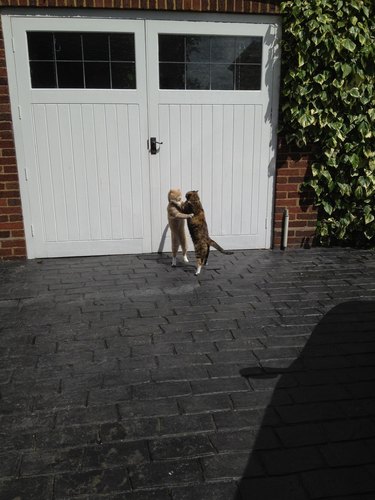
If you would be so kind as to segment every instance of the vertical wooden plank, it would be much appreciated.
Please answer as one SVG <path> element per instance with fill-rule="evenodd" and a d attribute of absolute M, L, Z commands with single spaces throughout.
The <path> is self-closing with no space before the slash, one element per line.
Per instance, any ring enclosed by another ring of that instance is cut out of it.
<path fill-rule="evenodd" d="M 83 130 L 84 140 L 85 162 L 87 177 L 87 187 L 89 208 L 90 228 L 91 240 L 101 240 L 101 223 L 99 186 L 97 161 L 96 152 L 96 144 L 93 105 L 89 104 L 82 105 Z"/>
<path fill-rule="evenodd" d="M 180 126 L 181 122 L 180 115 L 180 105 L 169 105 L 170 123 L 170 181 L 169 183 L 171 187 L 181 187 L 181 130 Z M 163 145 L 160 147 L 163 148 Z"/>
<path fill-rule="evenodd" d="M 245 105 L 244 128 L 243 166 L 242 202 L 241 234 L 246 235 L 251 234 L 252 206 L 252 200 L 253 194 L 252 190 L 254 165 L 253 164 L 254 140 L 254 130 L 255 126 L 254 119 L 254 105 Z"/>
<path fill-rule="evenodd" d="M 68 241 L 68 236 L 67 215 L 66 208 L 67 204 L 66 199 L 64 173 L 62 167 L 62 160 L 60 140 L 60 127 L 58 113 L 58 106 L 54 104 L 50 104 L 46 106 L 46 114 L 48 142 L 50 161 L 48 167 L 50 169 L 53 189 L 53 196 L 55 208 L 56 221 L 57 239 L 59 241 Z"/>
<path fill-rule="evenodd" d="M 121 201 L 121 210 L 123 217 L 121 231 L 123 237 L 131 239 L 134 233 L 133 214 L 133 208 L 132 177 L 132 169 L 130 153 L 130 135 L 129 128 L 128 105 L 117 105 L 117 132 L 119 156 L 120 183 Z"/>
<path fill-rule="evenodd" d="M 35 144 L 36 161 L 35 163 L 38 168 L 38 177 L 41 194 L 44 233 L 46 241 L 57 241 L 56 217 L 55 208 L 55 204 L 53 194 L 53 185 L 50 167 L 50 161 L 47 126 L 46 112 L 45 105 L 41 104 L 34 104 L 32 107 L 34 144 Z"/>
<path fill-rule="evenodd" d="M 123 224 L 122 220 L 123 216 L 122 212 L 120 172 L 119 167 L 119 151 L 118 147 L 119 141 L 117 123 L 117 115 L 116 106 L 113 104 L 107 104 L 105 108 L 105 115 L 108 158 L 109 186 L 111 214 L 112 239 L 121 239 L 123 235 L 122 228 Z"/>
<path fill-rule="evenodd" d="M 112 223 L 110 198 L 109 175 L 108 166 L 107 143 L 105 105 L 101 104 L 94 104 L 94 121 L 98 177 L 100 206 L 101 228 L 101 239 L 112 239 Z"/>
<path fill-rule="evenodd" d="M 212 222 L 212 172 L 213 126 L 212 105 L 203 105 L 202 109 L 202 185 L 201 199 L 205 211 L 207 223 L 210 231 Z"/>
<path fill-rule="evenodd" d="M 222 154 L 223 144 L 223 105 L 213 105 L 213 119 L 212 152 L 212 162 L 213 166 L 212 175 L 212 235 L 221 235 L 222 231 L 221 230 L 222 212 L 221 208 L 222 202 L 223 176 L 223 159 Z"/>
<path fill-rule="evenodd" d="M 180 126 L 181 128 L 181 167 L 180 165 L 181 172 L 181 188 L 184 196 L 188 190 L 191 190 L 192 182 L 191 172 L 192 158 L 192 135 L 191 112 L 191 105 L 182 105 L 181 108 L 180 120 L 181 120 Z"/>
<path fill-rule="evenodd" d="M 168 104 L 158 106 L 159 114 L 159 131 L 160 139 L 163 143 L 158 154 L 159 178 L 158 192 L 157 211 L 155 214 L 155 218 L 157 222 L 156 226 L 158 234 L 162 235 L 167 222 L 166 207 L 168 202 L 167 197 L 168 191 L 172 188 L 179 186 L 171 185 L 171 137 L 170 132 L 171 126 L 170 122 L 171 114 Z"/>
<path fill-rule="evenodd" d="M 232 187 L 233 165 L 233 134 L 234 126 L 233 122 L 234 118 L 234 114 L 233 105 L 224 105 L 223 134 L 222 148 L 223 170 L 222 203 L 222 235 L 230 235 L 232 230 L 231 224 L 232 220 Z"/>
<path fill-rule="evenodd" d="M 128 106 L 129 130 L 130 160 L 132 175 L 132 193 L 134 238 L 143 238 L 143 199 L 144 193 L 142 187 L 141 152 L 140 148 L 141 148 L 140 140 L 141 136 L 140 123 L 140 112 L 138 104 L 131 104 Z M 145 193 L 147 197 L 150 193 Z"/>
<path fill-rule="evenodd" d="M 77 198 L 76 179 L 76 167 L 74 163 L 72 136 L 72 128 L 69 104 L 62 104 L 58 106 L 59 122 L 59 128 L 62 162 L 62 167 L 64 182 L 64 186 L 66 206 L 67 222 L 68 240 L 77 241 L 79 240 L 79 224 Z"/>
<path fill-rule="evenodd" d="M 79 240 L 91 240 L 90 227 L 90 218 L 88 194 L 88 178 L 86 170 L 85 149 L 83 131 L 83 126 L 82 109 L 81 105 L 73 104 L 75 105 L 70 105 L 70 114 L 72 145 L 72 152 L 75 175 L 76 191 L 76 199 L 78 218 Z"/>
<path fill-rule="evenodd" d="M 200 190 L 201 192 L 202 186 L 201 176 L 202 166 L 202 110 L 200 105 L 193 105 L 192 108 L 192 174 L 191 172 L 192 183 L 191 190 Z"/>
<path fill-rule="evenodd" d="M 243 167 L 243 154 L 244 132 L 244 105 L 236 105 L 234 108 L 234 117 L 233 160 L 232 203 L 232 234 L 237 235 L 241 234 L 242 201 Z"/>
<path fill-rule="evenodd" d="M 261 168 L 265 168 L 267 167 L 261 164 L 261 153 L 263 126 L 254 126 L 254 138 L 253 142 L 254 146 L 253 163 L 252 201 L 251 234 L 257 234 L 260 230 L 259 224 L 265 221 L 259 221 L 259 209 L 260 195 L 266 196 L 266 193 L 260 193 L 260 187 L 262 171 Z M 255 110 L 254 124 L 263 124 L 263 107 L 260 105 L 255 105 Z"/>

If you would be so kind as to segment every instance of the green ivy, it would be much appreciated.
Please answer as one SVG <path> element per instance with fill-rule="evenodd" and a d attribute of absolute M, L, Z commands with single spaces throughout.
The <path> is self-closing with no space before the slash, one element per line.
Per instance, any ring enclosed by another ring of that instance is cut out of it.
<path fill-rule="evenodd" d="M 375 243 L 375 65 L 375 9 L 373 0 L 294 0 L 282 2 L 283 25 L 280 132 L 288 142 L 296 144 L 299 148 L 312 147 L 314 154 L 311 179 L 305 183 L 313 190 L 320 215 L 317 230 L 322 242 L 363 245 Z"/>

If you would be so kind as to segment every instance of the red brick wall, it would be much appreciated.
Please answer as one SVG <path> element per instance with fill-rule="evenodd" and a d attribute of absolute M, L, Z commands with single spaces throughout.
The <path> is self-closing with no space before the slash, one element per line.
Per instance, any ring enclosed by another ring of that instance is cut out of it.
<path fill-rule="evenodd" d="M 13 258 L 26 257 L 26 251 L 18 177 L 13 136 L 3 38 L 0 27 L 0 258 Z M 290 210 L 288 246 L 294 247 L 309 245 L 312 240 L 316 223 L 316 213 L 309 200 L 303 200 L 298 190 L 308 172 L 308 155 L 288 151 L 283 147 L 279 149 L 275 202 L 274 247 L 280 246 L 283 211 L 286 206 Z M 0 6 L 23 7 L 99 8 L 159 10 L 261 14 L 278 14 L 280 0 L 251 1 L 247 0 L 0 0 Z"/>
<path fill-rule="evenodd" d="M 0 32 L 0 258 L 14 258 L 25 257 L 26 250 L 19 185 L 13 137 L 11 113 L 8 87 L 3 38 L 1 29 Z"/>
<path fill-rule="evenodd" d="M 302 185 L 306 179 L 310 176 L 310 152 L 294 152 L 280 141 L 277 160 L 275 203 L 274 232 L 273 244 L 274 248 L 280 248 L 282 243 L 284 211 L 286 207 L 289 212 L 289 226 L 287 243 L 288 247 L 294 247 L 309 248 L 314 242 L 315 230 L 317 218 L 317 211 L 314 205 L 311 191 L 304 189 Z"/>

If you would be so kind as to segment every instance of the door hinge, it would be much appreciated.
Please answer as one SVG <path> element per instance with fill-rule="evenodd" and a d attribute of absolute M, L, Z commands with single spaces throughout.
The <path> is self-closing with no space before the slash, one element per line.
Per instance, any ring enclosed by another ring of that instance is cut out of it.
<path fill-rule="evenodd" d="M 18 115 L 20 121 L 22 118 L 21 107 L 22 106 L 18 105 Z"/>
<path fill-rule="evenodd" d="M 28 172 L 26 168 L 24 168 L 24 170 L 25 180 L 28 181 Z"/>
<path fill-rule="evenodd" d="M 269 228 L 268 227 L 268 218 L 265 218 L 265 229 Z"/>
<path fill-rule="evenodd" d="M 11 40 L 12 48 L 13 53 L 15 53 L 15 43 L 14 38 L 13 36 Z"/>
<path fill-rule="evenodd" d="M 34 234 L 34 229 L 33 224 L 30 225 L 31 231 L 31 236 L 34 237 L 35 233 Z"/>

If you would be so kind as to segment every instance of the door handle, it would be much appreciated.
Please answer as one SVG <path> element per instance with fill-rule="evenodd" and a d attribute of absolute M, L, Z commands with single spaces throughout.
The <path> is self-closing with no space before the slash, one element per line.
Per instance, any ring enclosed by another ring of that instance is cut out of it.
<path fill-rule="evenodd" d="M 161 149 L 156 146 L 158 145 L 162 145 L 163 143 L 164 142 L 160 142 L 156 141 L 156 137 L 151 137 L 150 140 L 150 153 L 153 155 L 157 154 L 159 151 Z"/>

